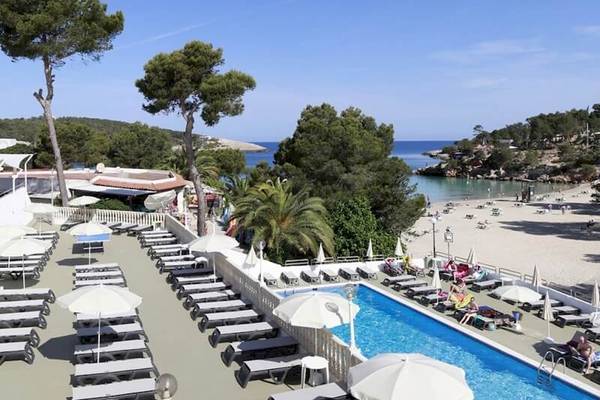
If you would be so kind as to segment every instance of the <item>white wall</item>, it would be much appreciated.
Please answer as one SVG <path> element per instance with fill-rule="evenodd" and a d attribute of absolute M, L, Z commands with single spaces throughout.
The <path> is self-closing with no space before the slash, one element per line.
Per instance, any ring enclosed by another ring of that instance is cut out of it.
<path fill-rule="evenodd" d="M 25 225 L 29 223 L 33 220 L 33 215 L 24 211 L 25 207 L 30 203 L 26 188 L 22 187 L 13 192 L 11 192 L 1 197 L 0 198 L 0 225 Z"/>

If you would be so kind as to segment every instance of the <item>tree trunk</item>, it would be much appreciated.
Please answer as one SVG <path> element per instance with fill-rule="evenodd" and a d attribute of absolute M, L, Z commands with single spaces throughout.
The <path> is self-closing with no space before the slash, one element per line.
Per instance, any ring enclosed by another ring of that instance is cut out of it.
<path fill-rule="evenodd" d="M 187 164 L 191 179 L 193 183 L 197 198 L 198 206 L 197 210 L 198 214 L 197 219 L 197 234 L 202 237 L 206 232 L 206 204 L 205 197 L 202 186 L 202 179 L 195 165 L 195 155 L 193 145 L 193 139 L 192 132 L 194 124 L 194 118 L 192 112 L 190 112 L 185 115 L 186 122 L 186 126 L 183 138 L 184 142 Z"/>
<path fill-rule="evenodd" d="M 44 57 L 44 69 L 47 91 L 45 99 L 40 88 L 34 95 L 42 107 L 48 130 L 54 154 L 59 188 L 63 207 L 68 205 L 68 195 L 64 173 L 63 164 L 57 137 L 52 113 L 53 87 L 54 76 L 51 63 L 48 58 Z"/>

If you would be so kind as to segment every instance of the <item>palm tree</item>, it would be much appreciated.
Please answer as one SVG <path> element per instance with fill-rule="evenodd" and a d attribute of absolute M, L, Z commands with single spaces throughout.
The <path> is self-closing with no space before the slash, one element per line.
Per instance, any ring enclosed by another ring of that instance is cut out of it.
<path fill-rule="evenodd" d="M 246 196 L 250 188 L 249 180 L 245 177 L 236 175 L 226 177 L 225 182 L 225 195 L 228 201 L 234 204 Z"/>
<path fill-rule="evenodd" d="M 232 216 L 238 219 L 238 226 L 242 229 L 254 231 L 253 242 L 265 240 L 267 252 L 274 261 L 281 262 L 289 255 L 316 255 L 320 242 L 328 253 L 333 254 L 333 232 L 327 221 L 327 212 L 322 199 L 315 197 L 310 197 L 308 191 L 302 190 L 297 193 L 293 193 L 289 182 L 278 179 L 274 182 L 270 181 L 250 189 L 246 195 L 235 203 L 236 209 Z"/>

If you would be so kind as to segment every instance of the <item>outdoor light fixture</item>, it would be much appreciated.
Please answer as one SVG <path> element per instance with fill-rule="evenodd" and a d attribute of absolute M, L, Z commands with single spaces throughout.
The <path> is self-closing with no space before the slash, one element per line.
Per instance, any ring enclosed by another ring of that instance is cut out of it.
<path fill-rule="evenodd" d="M 454 235 L 450 227 L 447 227 L 444 233 L 444 241 L 447 243 L 448 249 L 447 255 L 449 260 L 451 256 L 450 253 L 450 244 L 453 243 Z"/>
<path fill-rule="evenodd" d="M 259 277 L 259 285 L 262 285 L 263 283 L 263 251 L 266 245 L 266 242 L 263 240 L 261 240 L 258 244 L 259 249 L 260 253 L 260 258 Z"/>
<path fill-rule="evenodd" d="M 177 380 L 172 374 L 167 373 L 159 376 L 159 377 L 156 383 L 155 392 L 156 398 L 160 400 L 171 400 L 177 391 L 178 387 Z"/>

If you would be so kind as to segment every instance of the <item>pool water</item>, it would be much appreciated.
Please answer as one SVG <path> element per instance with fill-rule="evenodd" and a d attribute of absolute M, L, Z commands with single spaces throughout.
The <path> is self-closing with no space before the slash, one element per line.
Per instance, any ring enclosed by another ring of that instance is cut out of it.
<path fill-rule="evenodd" d="M 402 353 L 421 353 L 431 357 L 464 368 L 467 380 L 477 400 L 494 400 L 517 399 L 522 400 L 573 399 L 584 400 L 597 398 L 555 378 L 550 386 L 537 384 L 537 372 L 535 368 L 453 329 L 384 295 L 364 285 L 358 285 L 355 302 L 361 307 L 355 321 L 356 342 L 363 355 L 369 358 L 381 353 L 393 352 Z M 349 342 L 349 327 L 345 325 L 331 329 L 332 332 L 347 343 Z M 318 289 L 344 294 L 341 286 Z M 288 291 L 284 296 L 292 294 Z"/>

